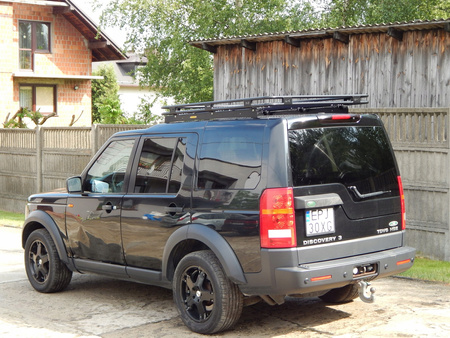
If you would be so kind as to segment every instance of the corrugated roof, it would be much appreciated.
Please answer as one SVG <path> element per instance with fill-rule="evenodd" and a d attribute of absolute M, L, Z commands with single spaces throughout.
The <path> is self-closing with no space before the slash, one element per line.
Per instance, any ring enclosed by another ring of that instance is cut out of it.
<path fill-rule="evenodd" d="M 337 33 L 345 36 L 356 34 L 386 33 L 394 31 L 408 31 L 419 30 L 444 29 L 450 33 L 450 18 L 448 19 L 427 20 L 423 21 L 418 20 L 410 22 L 400 22 L 384 24 L 367 25 L 331 28 L 325 28 L 304 30 L 285 32 L 267 33 L 219 38 L 190 41 L 189 44 L 195 47 L 207 50 L 214 52 L 215 47 L 222 45 L 239 44 L 246 42 L 252 43 L 261 42 L 283 40 L 293 40 L 317 38 L 324 38 L 336 36 Z"/>

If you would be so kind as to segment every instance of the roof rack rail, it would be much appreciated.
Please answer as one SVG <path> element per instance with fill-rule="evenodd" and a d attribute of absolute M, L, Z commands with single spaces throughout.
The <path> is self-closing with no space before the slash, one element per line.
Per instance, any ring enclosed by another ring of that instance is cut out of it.
<path fill-rule="evenodd" d="M 223 118 L 255 118 L 261 115 L 296 114 L 300 114 L 314 111 L 323 112 L 333 111 L 339 113 L 347 113 L 349 105 L 367 104 L 367 94 L 355 94 L 353 95 L 325 95 L 271 96 L 267 96 L 225 100 L 174 105 L 161 107 L 170 111 L 163 113 L 166 123 L 199 120 L 207 120 Z"/>

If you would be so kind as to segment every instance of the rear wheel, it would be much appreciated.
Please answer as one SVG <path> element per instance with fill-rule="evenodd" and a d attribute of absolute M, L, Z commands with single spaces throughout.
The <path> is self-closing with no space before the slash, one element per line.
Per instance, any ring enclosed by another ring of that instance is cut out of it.
<path fill-rule="evenodd" d="M 356 284 L 350 284 L 341 288 L 333 289 L 329 291 L 325 294 L 319 297 L 324 301 L 330 303 L 344 303 L 349 302 L 358 297 L 358 288 Z"/>
<path fill-rule="evenodd" d="M 173 282 L 173 292 L 174 300 L 183 321 L 188 328 L 195 332 L 205 334 L 209 334 L 229 329 L 237 322 L 241 314 L 243 306 L 243 296 L 238 287 L 227 278 L 216 256 L 210 251 L 198 251 L 185 256 L 180 262 L 176 268 Z"/>
<path fill-rule="evenodd" d="M 72 271 L 68 269 L 66 265 L 60 259 L 54 242 L 50 235 L 46 229 L 39 229 L 32 232 L 28 238 L 25 245 L 25 267 L 28 278 L 32 286 L 39 292 L 48 293 L 60 291 L 67 287 L 70 282 L 72 275 Z"/>

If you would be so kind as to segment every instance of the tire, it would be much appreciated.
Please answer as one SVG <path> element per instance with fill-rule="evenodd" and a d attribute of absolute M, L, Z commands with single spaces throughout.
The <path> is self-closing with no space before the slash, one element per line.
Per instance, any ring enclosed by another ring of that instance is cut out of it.
<path fill-rule="evenodd" d="M 186 326 L 194 332 L 205 334 L 210 334 L 229 329 L 239 320 L 243 306 L 243 296 L 236 284 L 232 283 L 225 275 L 220 263 L 215 255 L 210 251 L 204 250 L 191 253 L 184 257 L 179 263 L 175 271 L 173 283 L 173 297 L 181 318 Z"/>
<path fill-rule="evenodd" d="M 49 293 L 61 291 L 67 287 L 71 280 L 72 272 L 60 259 L 54 242 L 49 233 L 46 229 L 39 229 L 32 232 L 28 238 L 25 245 L 25 268 L 29 280 L 34 289 L 43 293 Z"/>
<path fill-rule="evenodd" d="M 349 302 L 358 297 L 358 288 L 356 284 L 350 284 L 341 288 L 333 289 L 329 291 L 325 294 L 319 297 L 320 298 L 324 301 L 330 303 L 345 303 Z"/>

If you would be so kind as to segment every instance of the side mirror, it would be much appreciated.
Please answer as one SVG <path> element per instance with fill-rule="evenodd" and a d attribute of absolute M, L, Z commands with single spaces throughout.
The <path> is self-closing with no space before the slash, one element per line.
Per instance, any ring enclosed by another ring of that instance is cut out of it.
<path fill-rule="evenodd" d="M 70 193 L 81 193 L 82 191 L 82 180 L 80 176 L 76 176 L 74 177 L 68 178 L 66 182 L 67 190 Z"/>

